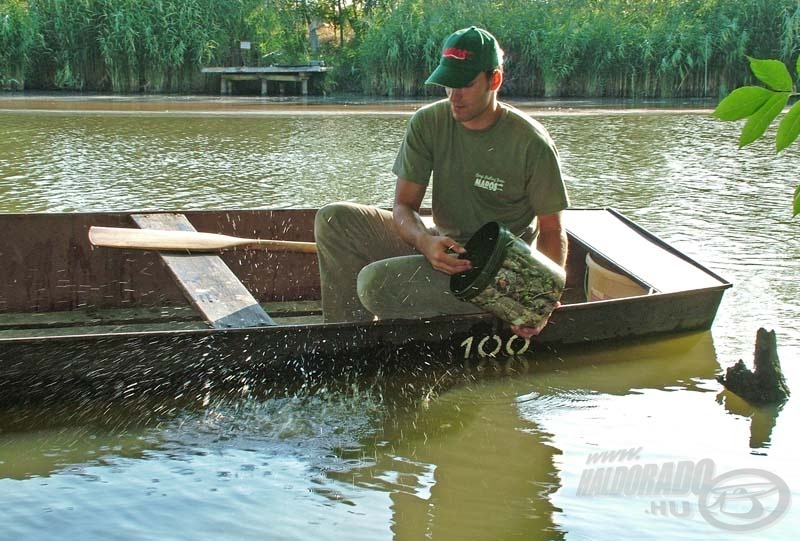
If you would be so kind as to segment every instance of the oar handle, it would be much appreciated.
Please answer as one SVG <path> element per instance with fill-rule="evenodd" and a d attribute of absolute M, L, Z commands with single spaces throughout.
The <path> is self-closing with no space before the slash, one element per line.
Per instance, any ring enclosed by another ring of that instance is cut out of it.
<path fill-rule="evenodd" d="M 260 247 L 268 250 L 277 251 L 284 251 L 308 253 L 317 253 L 316 243 L 312 242 L 275 240 L 273 239 L 238 239 L 246 242 L 239 244 L 240 247 Z"/>

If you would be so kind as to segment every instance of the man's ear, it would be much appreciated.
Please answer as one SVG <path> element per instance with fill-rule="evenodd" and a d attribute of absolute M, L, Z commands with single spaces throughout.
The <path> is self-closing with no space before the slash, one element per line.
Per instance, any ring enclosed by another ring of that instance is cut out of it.
<path fill-rule="evenodd" d="M 502 70 L 497 69 L 493 71 L 490 77 L 490 90 L 495 91 L 499 89 L 502 84 L 503 80 L 503 75 Z"/>

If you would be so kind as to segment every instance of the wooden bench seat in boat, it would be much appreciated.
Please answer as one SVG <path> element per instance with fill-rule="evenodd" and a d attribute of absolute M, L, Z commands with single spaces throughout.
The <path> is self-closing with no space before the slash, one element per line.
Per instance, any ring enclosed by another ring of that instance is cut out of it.
<path fill-rule="evenodd" d="M 165 252 L 160 252 L 160 256 L 192 305 L 200 312 L 211 327 L 218 328 L 251 327 L 270 326 L 276 324 L 247 289 L 218 255 Z M 141 229 L 196 231 L 185 215 L 179 214 L 152 213 L 154 214 L 134 214 L 130 216 Z"/>

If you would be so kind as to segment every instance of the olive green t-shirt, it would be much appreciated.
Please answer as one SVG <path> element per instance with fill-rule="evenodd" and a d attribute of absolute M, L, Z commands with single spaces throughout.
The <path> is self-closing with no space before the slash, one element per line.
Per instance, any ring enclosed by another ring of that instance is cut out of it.
<path fill-rule="evenodd" d="M 544 127 L 524 113 L 501 102 L 502 113 L 496 123 L 486 130 L 468 130 L 452 117 L 449 102 L 445 99 L 417 110 L 409 122 L 406 135 L 392 170 L 398 177 L 426 186 L 432 181 L 432 209 L 434 221 L 440 233 L 464 243 L 487 221 L 501 221 L 513 234 L 530 236 L 531 228 L 536 229 L 535 217 L 561 211 L 570 205 L 562 177 L 556 147 Z"/>

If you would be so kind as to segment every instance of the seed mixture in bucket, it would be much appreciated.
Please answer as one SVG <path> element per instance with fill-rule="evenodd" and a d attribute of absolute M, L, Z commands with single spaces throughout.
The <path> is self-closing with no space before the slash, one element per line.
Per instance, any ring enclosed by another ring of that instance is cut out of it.
<path fill-rule="evenodd" d="M 465 245 L 466 253 L 458 256 L 470 260 L 473 266 L 471 270 L 451 277 L 450 289 L 458 298 L 470 302 L 512 324 L 530 327 L 539 326 L 554 310 L 562 295 L 566 278 L 564 270 L 546 256 L 509 232 L 507 228 L 496 222 L 489 222 L 479 229 Z"/>

